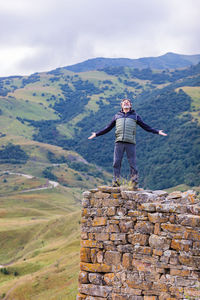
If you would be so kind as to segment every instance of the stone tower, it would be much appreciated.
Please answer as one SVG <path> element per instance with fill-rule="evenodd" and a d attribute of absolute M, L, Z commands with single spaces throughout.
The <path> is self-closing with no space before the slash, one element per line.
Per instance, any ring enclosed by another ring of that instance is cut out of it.
<path fill-rule="evenodd" d="M 76 300 L 101 300 L 105 299 L 119 300 L 136 299 L 152 300 L 163 299 L 169 300 L 184 299 L 200 299 L 200 202 L 193 191 L 168 193 L 164 191 L 146 191 L 129 191 L 111 187 L 103 186 L 97 189 L 88 191 L 83 193 L 82 208 L 82 217 L 79 286 L 79 293 Z"/>

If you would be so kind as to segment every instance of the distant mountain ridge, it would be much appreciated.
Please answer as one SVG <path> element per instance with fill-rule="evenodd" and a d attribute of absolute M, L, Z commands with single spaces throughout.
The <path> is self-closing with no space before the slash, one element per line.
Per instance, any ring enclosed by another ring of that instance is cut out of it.
<path fill-rule="evenodd" d="M 171 69 L 184 68 L 196 64 L 200 61 L 200 54 L 192 55 L 183 55 L 170 52 L 161 56 L 155 57 L 145 57 L 137 59 L 121 58 L 105 58 L 101 57 L 87 60 L 76 64 L 65 67 L 65 69 L 75 72 L 82 72 L 96 70 L 100 70 L 107 67 L 129 67 L 141 69 L 149 68 L 162 70 L 163 69 Z"/>

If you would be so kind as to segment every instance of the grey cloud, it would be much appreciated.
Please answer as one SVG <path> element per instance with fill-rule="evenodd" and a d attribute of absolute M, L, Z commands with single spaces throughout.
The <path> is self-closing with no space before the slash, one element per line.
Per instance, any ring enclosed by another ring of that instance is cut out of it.
<path fill-rule="evenodd" d="M 139 56 L 160 55 L 168 51 L 178 51 L 187 54 L 199 52 L 199 46 L 197 42 L 199 34 L 198 19 L 194 12 L 200 9 L 200 2 L 196 0 L 93 0 L 29 0 L 26 4 L 25 9 L 14 11 L 15 10 L 0 12 L 0 28 L 5 28 L 0 34 L 1 43 L 2 47 L 13 47 L 20 45 L 35 48 L 35 53 L 32 57 L 28 57 L 18 62 L 18 68 L 26 72 L 55 68 L 59 66 L 71 64 L 86 59 L 97 56 L 117 56 L 134 58 Z M 184 10 L 183 16 L 179 13 Z"/>

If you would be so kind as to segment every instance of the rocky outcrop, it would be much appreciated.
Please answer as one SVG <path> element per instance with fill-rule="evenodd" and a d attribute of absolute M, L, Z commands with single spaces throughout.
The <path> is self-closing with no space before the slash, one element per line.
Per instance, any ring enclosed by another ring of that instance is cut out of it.
<path fill-rule="evenodd" d="M 79 286 L 79 293 L 76 300 L 111 299 L 116 300 L 137 299 L 153 300 L 160 299 L 200 299 L 200 202 L 193 191 L 168 193 L 164 191 L 130 191 L 104 186 L 83 193 L 82 208 L 82 217 Z"/>

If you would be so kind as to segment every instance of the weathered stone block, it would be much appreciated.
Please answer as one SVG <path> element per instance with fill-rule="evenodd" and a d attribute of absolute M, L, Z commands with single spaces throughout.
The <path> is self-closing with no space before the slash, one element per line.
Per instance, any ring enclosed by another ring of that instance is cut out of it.
<path fill-rule="evenodd" d="M 194 228 L 186 228 L 186 229 L 183 236 L 184 239 L 187 239 L 195 241 L 200 241 L 200 229 L 197 230 L 199 231 L 192 229 Z"/>
<path fill-rule="evenodd" d="M 171 192 L 167 197 L 167 200 L 175 199 L 183 197 L 182 196 L 182 192 L 178 191 L 173 191 L 175 192 Z"/>
<path fill-rule="evenodd" d="M 94 263 L 96 264 L 88 263 L 81 262 L 80 264 L 80 268 L 82 271 L 93 272 L 107 273 L 112 271 L 112 266 L 106 264 L 102 264 Z"/>
<path fill-rule="evenodd" d="M 103 280 L 103 276 L 101 274 L 97 273 L 89 273 L 88 276 L 89 282 L 96 285 L 102 285 Z"/>
<path fill-rule="evenodd" d="M 122 262 L 122 266 L 126 269 L 128 270 L 132 268 L 132 255 L 129 253 L 124 253 L 123 255 Z"/>
<path fill-rule="evenodd" d="M 103 263 L 104 256 L 104 252 L 102 251 L 98 251 L 96 255 L 97 262 L 99 263 Z"/>
<path fill-rule="evenodd" d="M 106 231 L 107 232 L 111 232 L 109 233 L 116 232 L 120 232 L 119 227 L 117 224 L 109 224 L 108 226 L 107 224 Z"/>
<path fill-rule="evenodd" d="M 94 188 L 89 190 L 92 194 L 96 193 L 99 189 L 98 188 Z"/>
<path fill-rule="evenodd" d="M 116 213 L 116 208 L 114 207 L 108 207 L 106 211 L 106 215 L 109 216 L 114 216 Z"/>
<path fill-rule="evenodd" d="M 127 199 L 128 201 L 128 199 L 133 200 L 135 200 L 137 193 L 136 191 L 126 191 L 122 190 L 121 193 L 123 199 Z"/>
<path fill-rule="evenodd" d="M 129 296 L 128 295 L 124 295 L 120 294 L 112 293 L 112 300 L 128 300 L 129 298 Z"/>
<path fill-rule="evenodd" d="M 162 256 L 163 252 L 162 250 L 154 249 L 153 250 L 153 255 Z"/>
<path fill-rule="evenodd" d="M 127 284 L 129 288 L 136 289 L 140 289 L 146 291 L 144 290 L 149 290 L 151 289 L 152 283 L 149 283 L 145 281 L 131 279 L 127 279 Z"/>
<path fill-rule="evenodd" d="M 89 206 L 90 205 L 90 201 L 89 198 L 83 198 L 82 201 L 82 207 L 85 208 Z"/>
<path fill-rule="evenodd" d="M 184 295 L 188 298 L 186 299 L 190 299 L 192 296 L 192 300 L 193 298 L 198 299 L 200 299 L 200 290 L 198 286 L 198 283 L 196 287 L 197 288 L 191 288 L 185 287 L 184 290 Z"/>
<path fill-rule="evenodd" d="M 120 187 L 116 187 L 106 186 L 99 186 L 98 189 L 99 190 L 103 192 L 110 193 L 120 193 L 121 190 Z"/>
<path fill-rule="evenodd" d="M 152 286 L 152 290 L 154 291 L 155 289 L 155 291 L 164 292 L 168 292 L 168 285 L 163 282 L 154 282 Z"/>
<path fill-rule="evenodd" d="M 173 269 L 171 267 L 170 271 L 170 275 L 174 276 L 178 276 L 185 277 L 190 276 L 191 271 L 190 270 L 186 270 L 182 269 L 183 270 Z"/>
<path fill-rule="evenodd" d="M 84 294 L 89 295 L 95 296 L 104 297 L 104 298 L 108 296 L 112 289 L 111 287 L 105 286 L 101 286 L 90 284 L 81 284 L 79 288 L 79 292 Z"/>
<path fill-rule="evenodd" d="M 136 270 L 145 272 L 146 271 L 148 270 L 149 272 L 151 268 L 151 264 L 145 263 L 140 260 L 133 259 L 132 261 L 132 265 Z"/>
<path fill-rule="evenodd" d="M 144 222 L 137 222 L 134 228 L 136 232 L 147 234 L 153 233 L 154 226 L 149 222 L 142 221 Z"/>
<path fill-rule="evenodd" d="M 128 287 L 124 288 L 121 288 L 121 292 L 125 294 L 131 295 L 131 297 L 130 295 L 131 299 L 135 299 L 135 296 L 133 295 L 139 295 L 137 296 L 141 295 L 141 291 L 142 293 L 141 289 L 133 288 L 135 289 Z"/>
<path fill-rule="evenodd" d="M 83 231 L 81 233 L 81 239 L 83 240 L 87 240 L 88 238 L 88 233 Z"/>
<path fill-rule="evenodd" d="M 121 253 L 120 253 L 116 251 L 106 251 L 105 254 L 105 263 L 109 265 L 113 265 L 115 266 L 121 263 Z"/>
<path fill-rule="evenodd" d="M 103 297 L 89 296 L 87 296 L 85 300 L 104 300 L 107 298 Z"/>
<path fill-rule="evenodd" d="M 152 248 L 158 249 L 165 250 L 169 249 L 171 241 L 171 240 L 166 238 L 166 237 L 159 236 L 152 234 L 149 239 L 149 243 Z"/>
<path fill-rule="evenodd" d="M 106 193 L 101 191 L 97 191 L 99 192 L 94 193 L 94 197 L 100 199 L 110 198 L 110 193 Z"/>
<path fill-rule="evenodd" d="M 134 202 L 136 201 L 131 200 L 127 200 L 123 203 L 125 204 L 123 205 L 126 209 L 131 210 L 135 210 L 137 206 L 138 205 Z"/>
<path fill-rule="evenodd" d="M 199 250 L 200 248 L 200 241 L 196 242 L 194 242 L 193 245 L 193 249 L 195 249 Z"/>
<path fill-rule="evenodd" d="M 160 223 L 156 223 L 154 226 L 154 234 L 156 235 L 160 235 L 161 233 L 161 228 Z"/>
<path fill-rule="evenodd" d="M 135 246 L 134 244 L 134 253 L 146 255 L 151 255 L 152 253 L 152 249 L 149 247 L 144 246 L 140 246 L 136 244 Z"/>
<path fill-rule="evenodd" d="M 94 240 L 95 238 L 95 234 L 93 232 L 89 232 L 88 235 L 89 240 Z"/>
<path fill-rule="evenodd" d="M 107 222 L 107 218 L 105 217 L 95 217 L 92 223 L 92 226 L 105 226 Z"/>
<path fill-rule="evenodd" d="M 95 233 L 95 239 L 98 241 L 104 241 L 109 240 L 109 234 L 104 232 L 100 232 L 102 233 Z"/>
<path fill-rule="evenodd" d="M 174 233 L 183 233 L 186 229 L 182 226 L 176 224 L 172 224 L 168 223 L 169 224 L 161 224 L 161 228 L 165 231 L 168 231 Z"/>
<path fill-rule="evenodd" d="M 137 217 L 146 217 L 148 215 L 147 212 L 136 210 L 129 210 L 128 212 L 128 216 L 135 217 L 138 219 L 140 219 Z"/>
<path fill-rule="evenodd" d="M 119 199 L 121 196 L 121 194 L 119 193 L 113 193 L 112 192 L 111 197 L 115 199 Z"/>
<path fill-rule="evenodd" d="M 194 215 L 178 215 L 177 218 L 177 220 L 181 225 L 195 227 L 200 227 L 200 216 Z"/>
<path fill-rule="evenodd" d="M 131 228 L 132 230 L 133 226 L 133 221 L 120 221 L 119 225 L 120 227 L 120 231 L 124 233 L 129 232 Z"/>
<path fill-rule="evenodd" d="M 122 217 L 126 215 L 127 211 L 127 209 L 123 207 L 119 207 L 118 209 L 117 207 L 117 215 Z"/>
<path fill-rule="evenodd" d="M 110 240 L 115 241 L 120 241 L 125 243 L 126 241 L 126 234 L 124 233 L 112 233 L 110 237 Z"/>
<path fill-rule="evenodd" d="M 90 201 L 90 206 L 96 208 L 101 208 L 102 206 L 102 200 L 97 198 L 91 198 Z"/>
<path fill-rule="evenodd" d="M 175 216 L 175 214 L 170 214 L 169 218 L 169 222 L 174 224 L 176 219 Z"/>
<path fill-rule="evenodd" d="M 179 287 L 174 286 L 170 287 L 169 286 L 169 290 L 171 294 L 171 295 L 177 297 L 177 299 L 182 299 L 184 296 L 184 291 L 183 287 Z"/>
<path fill-rule="evenodd" d="M 179 204 L 173 204 L 170 202 L 171 203 L 166 203 L 162 204 L 162 203 L 156 205 L 156 210 L 157 212 L 174 213 L 178 213 L 183 214 L 187 212 L 187 206 L 182 204 L 183 205 Z"/>
<path fill-rule="evenodd" d="M 189 250 L 192 246 L 192 241 L 186 240 L 177 240 L 173 239 L 171 243 L 171 248 L 174 249 L 178 251 L 189 251 Z"/>
<path fill-rule="evenodd" d="M 89 240 L 82 240 L 81 242 L 81 246 L 84 247 L 96 247 L 97 245 L 97 241 Z"/>
<path fill-rule="evenodd" d="M 98 249 L 96 248 L 91 248 L 91 252 L 90 252 L 92 264 L 93 262 L 94 264 L 97 263 L 97 255 Z"/>
<path fill-rule="evenodd" d="M 88 278 L 88 272 L 82 271 L 81 272 L 80 270 L 79 275 L 78 281 L 81 283 L 89 283 Z"/>
<path fill-rule="evenodd" d="M 180 263 L 186 266 L 196 267 L 194 260 L 194 257 L 190 256 L 186 254 L 182 254 L 178 256 L 179 263 Z"/>
<path fill-rule="evenodd" d="M 139 210 L 143 210 L 149 212 L 155 212 L 156 210 L 156 204 L 154 203 L 142 203 L 138 208 Z"/>
<path fill-rule="evenodd" d="M 144 246 L 144 245 L 148 245 L 149 236 L 145 234 L 136 233 L 132 235 L 131 236 L 131 242 L 134 246 L 136 244 Z"/>
<path fill-rule="evenodd" d="M 189 190 L 187 191 L 182 193 L 182 197 L 183 199 L 188 201 L 190 203 L 195 203 L 196 199 L 196 192 L 193 190 Z"/>
<path fill-rule="evenodd" d="M 80 252 L 80 260 L 83 262 L 91 262 L 91 249 L 89 248 L 81 247 Z"/>
<path fill-rule="evenodd" d="M 164 197 L 168 196 L 168 192 L 167 192 L 163 190 L 155 190 L 151 192 L 154 192 L 152 193 L 158 196 L 159 197 Z"/>
<path fill-rule="evenodd" d="M 165 292 L 163 292 L 159 295 L 158 299 L 161 300 L 178 300 L 176 298 L 172 298 L 170 294 Z"/>
<path fill-rule="evenodd" d="M 119 252 L 122 252 L 127 253 L 125 252 L 133 253 L 134 251 L 134 247 L 132 245 L 128 244 L 124 245 L 119 245 L 118 244 L 117 249 Z"/>
<path fill-rule="evenodd" d="M 120 206 L 123 202 L 123 200 L 121 199 L 117 199 L 112 198 L 108 199 L 102 199 L 102 203 L 103 207 L 115 207 Z"/>
<path fill-rule="evenodd" d="M 115 251 L 116 249 L 116 244 L 115 246 L 114 241 L 105 241 L 103 242 L 104 246 L 104 250 L 107 251 Z"/>
<path fill-rule="evenodd" d="M 109 286 L 112 286 L 114 283 L 114 277 L 115 277 L 114 273 L 108 273 L 104 275 L 104 279 L 105 283 Z"/>
<path fill-rule="evenodd" d="M 148 217 L 150 222 L 155 223 L 163 223 L 167 222 L 169 218 L 167 218 L 169 217 L 161 213 L 156 212 L 158 213 L 148 213 Z"/>
<path fill-rule="evenodd" d="M 91 198 L 92 193 L 89 191 L 85 191 L 82 193 L 83 197 L 84 198 Z"/>

